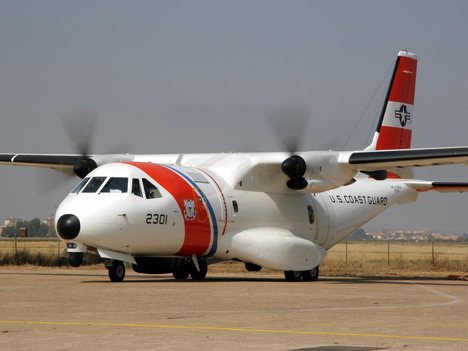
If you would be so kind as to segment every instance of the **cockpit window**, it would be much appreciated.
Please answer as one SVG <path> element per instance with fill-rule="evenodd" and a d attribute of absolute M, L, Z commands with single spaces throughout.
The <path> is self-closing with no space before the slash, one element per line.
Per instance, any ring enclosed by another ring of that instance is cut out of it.
<path fill-rule="evenodd" d="M 143 197 L 140 184 L 139 179 L 132 179 L 132 194 L 141 197 Z"/>
<path fill-rule="evenodd" d="M 147 179 L 143 178 L 142 181 L 143 181 L 143 185 L 146 198 L 149 199 L 158 198 L 162 197 L 161 193 L 159 191 L 156 186 L 155 186 L 150 182 Z"/>
<path fill-rule="evenodd" d="M 97 191 L 105 180 L 107 178 L 105 177 L 93 177 L 91 179 L 83 190 L 82 192 L 85 193 L 93 193 Z"/>
<path fill-rule="evenodd" d="M 113 177 L 108 180 L 108 181 L 103 188 L 102 187 L 101 193 L 127 193 L 128 189 L 128 178 L 118 177 Z"/>
<path fill-rule="evenodd" d="M 85 177 L 87 178 L 82 179 L 80 183 L 70 192 L 72 193 L 79 193 L 87 183 L 88 182 L 90 178 L 89 177 Z"/>

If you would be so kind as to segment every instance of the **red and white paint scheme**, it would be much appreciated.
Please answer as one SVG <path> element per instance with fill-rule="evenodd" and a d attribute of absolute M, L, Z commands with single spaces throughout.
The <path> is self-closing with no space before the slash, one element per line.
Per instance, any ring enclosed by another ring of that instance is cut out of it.
<path fill-rule="evenodd" d="M 468 147 L 410 149 L 417 60 L 414 54 L 404 51 L 399 53 L 372 145 L 361 151 L 310 151 L 291 154 L 285 152 L 153 155 L 76 155 L 0 154 L 0 164 L 45 167 L 78 175 L 83 179 L 62 202 L 56 212 L 56 230 L 66 244 L 71 265 L 79 267 L 87 250 L 95 251 L 105 259 L 111 281 L 123 281 L 125 274 L 125 263 L 138 272 L 151 274 L 170 273 L 177 279 L 205 279 L 208 264 L 229 260 L 243 261 L 247 270 L 254 271 L 263 267 L 284 271 L 286 281 L 316 280 L 327 250 L 383 211 L 394 205 L 415 201 L 423 191 L 462 192 L 468 190 L 468 183 L 449 183 L 409 179 L 411 167 L 468 163 Z"/>
<path fill-rule="evenodd" d="M 382 110 L 379 122 L 379 127 L 375 133 L 373 142 L 368 149 L 382 150 L 389 149 L 405 149 L 411 147 L 412 120 L 414 103 L 417 67 L 417 59 L 416 55 L 401 50 L 398 55 L 390 85 L 393 89 L 389 89 Z"/>

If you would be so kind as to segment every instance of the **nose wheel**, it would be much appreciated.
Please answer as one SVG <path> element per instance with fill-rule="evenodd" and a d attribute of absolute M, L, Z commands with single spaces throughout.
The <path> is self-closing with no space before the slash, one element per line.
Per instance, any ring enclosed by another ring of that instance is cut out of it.
<path fill-rule="evenodd" d="M 73 252 L 69 253 L 69 264 L 73 267 L 80 267 L 83 262 L 83 253 L 81 252 Z"/>
<path fill-rule="evenodd" d="M 113 260 L 110 265 L 106 265 L 107 270 L 108 268 L 108 273 L 109 277 L 112 282 L 121 282 L 124 280 L 125 276 L 125 266 L 123 262 L 121 261 Z"/>

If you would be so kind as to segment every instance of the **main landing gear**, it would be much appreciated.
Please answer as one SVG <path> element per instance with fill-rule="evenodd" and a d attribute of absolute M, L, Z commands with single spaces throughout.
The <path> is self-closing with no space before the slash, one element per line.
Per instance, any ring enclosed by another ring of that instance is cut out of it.
<path fill-rule="evenodd" d="M 196 264 L 192 258 L 188 259 L 174 269 L 172 273 L 174 278 L 179 280 L 183 280 L 188 279 L 189 275 L 193 280 L 202 280 L 206 277 L 208 269 L 208 265 L 205 259 L 201 257 L 196 258 L 197 262 Z"/>
<path fill-rule="evenodd" d="M 319 266 L 316 267 L 310 270 L 302 271 L 285 271 L 284 274 L 286 281 L 294 282 L 301 281 L 317 281 L 319 274 Z"/>
<path fill-rule="evenodd" d="M 106 265 L 107 270 L 108 268 L 108 273 L 109 277 L 112 282 L 121 282 L 124 280 L 125 276 L 125 266 L 123 262 L 118 260 L 114 260 L 107 264 Z"/>

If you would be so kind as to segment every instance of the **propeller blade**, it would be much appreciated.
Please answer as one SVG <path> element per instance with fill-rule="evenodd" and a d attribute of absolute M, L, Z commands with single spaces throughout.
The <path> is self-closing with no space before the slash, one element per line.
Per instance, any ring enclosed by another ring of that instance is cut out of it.
<path fill-rule="evenodd" d="M 282 147 L 282 149 L 292 155 L 300 149 L 310 118 L 310 111 L 308 108 L 300 106 L 289 105 L 287 106 L 282 106 L 270 111 L 267 115 L 270 126 L 278 139 Z"/>
<path fill-rule="evenodd" d="M 98 118 L 97 113 L 91 112 L 81 112 L 72 114 L 66 119 L 64 121 L 65 128 L 73 147 L 77 152 L 85 158 L 90 154 L 93 145 L 95 134 Z"/>

